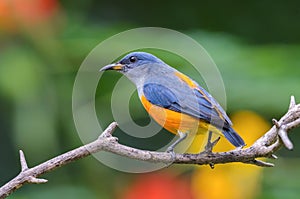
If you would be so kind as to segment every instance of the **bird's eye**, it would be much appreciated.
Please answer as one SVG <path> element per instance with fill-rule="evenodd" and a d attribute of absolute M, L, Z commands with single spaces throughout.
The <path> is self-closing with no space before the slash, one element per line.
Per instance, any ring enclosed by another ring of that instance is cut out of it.
<path fill-rule="evenodd" d="M 129 60 L 131 63 L 135 63 L 137 60 L 138 59 L 134 56 L 131 56 L 129 59 Z"/>

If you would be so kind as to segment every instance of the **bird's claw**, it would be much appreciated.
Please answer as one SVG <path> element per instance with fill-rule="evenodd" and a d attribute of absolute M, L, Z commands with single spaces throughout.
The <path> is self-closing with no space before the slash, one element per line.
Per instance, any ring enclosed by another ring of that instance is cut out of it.
<path fill-rule="evenodd" d="M 171 162 L 174 162 L 176 158 L 176 154 L 173 147 L 168 147 L 166 151 L 166 152 L 171 154 Z"/>
<path fill-rule="evenodd" d="M 215 140 L 211 142 L 212 132 L 209 132 L 207 143 L 205 147 L 205 152 L 210 153 L 212 153 L 213 147 L 217 144 L 220 139 L 220 137 L 219 137 Z"/>

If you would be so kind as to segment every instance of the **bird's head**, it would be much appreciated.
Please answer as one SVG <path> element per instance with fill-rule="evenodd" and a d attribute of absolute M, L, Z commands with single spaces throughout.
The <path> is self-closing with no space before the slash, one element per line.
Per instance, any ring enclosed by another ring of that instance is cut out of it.
<path fill-rule="evenodd" d="M 147 71 L 152 67 L 157 64 L 166 64 L 158 58 L 153 55 L 149 53 L 143 52 L 132 52 L 123 57 L 121 60 L 115 63 L 105 66 L 104 67 L 100 69 L 100 71 L 113 70 L 120 72 L 126 75 L 132 74 L 136 74 L 141 75 Z"/>
<path fill-rule="evenodd" d="M 99 71 L 113 70 L 117 71 L 123 74 L 138 86 L 143 84 L 143 82 L 150 79 L 151 77 L 160 75 L 165 74 L 169 71 L 173 71 L 174 69 L 169 66 L 161 60 L 155 56 L 149 53 L 143 52 L 133 52 L 126 55 L 119 61 L 115 63 L 103 67 Z"/>

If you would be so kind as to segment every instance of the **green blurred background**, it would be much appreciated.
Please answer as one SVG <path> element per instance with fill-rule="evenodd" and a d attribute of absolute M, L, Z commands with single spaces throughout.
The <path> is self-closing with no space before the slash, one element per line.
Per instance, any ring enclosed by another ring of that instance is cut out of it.
<path fill-rule="evenodd" d="M 216 63 L 222 75 L 226 89 L 228 114 L 233 114 L 242 110 L 249 110 L 270 123 L 272 118 L 280 118 L 287 110 L 290 96 L 294 95 L 300 102 L 300 1 L 273 1 L 269 0 L 245 1 L 193 1 L 187 2 L 163 1 L 104 1 L 88 0 L 82 1 L 60 0 L 0 0 L 0 175 L 0 186 L 16 175 L 20 171 L 18 149 L 24 150 L 30 167 L 82 144 L 76 132 L 72 116 L 72 90 L 76 73 L 87 54 L 98 44 L 105 39 L 122 31 L 137 27 L 154 26 L 175 29 L 188 35 L 200 43 L 208 52 Z M 192 181 L 197 167 L 173 166 L 163 171 L 146 175 L 128 174 L 116 171 L 101 164 L 92 157 L 88 157 L 43 176 L 50 181 L 45 185 L 27 185 L 13 194 L 10 198 L 132 198 L 146 198 L 144 190 L 154 190 L 164 199 L 172 198 L 171 191 L 183 188 L 184 197 L 177 196 L 174 198 L 214 198 L 202 196 L 201 187 L 192 192 L 189 187 L 196 186 Z M 300 193 L 300 129 L 295 129 L 291 137 L 295 145 L 294 151 L 281 150 L 275 168 L 265 169 L 259 173 L 259 186 L 252 190 L 256 195 L 247 198 L 298 198 Z M 97 100 L 109 106 L 109 97 L 112 90 L 110 82 L 119 78 L 120 74 L 110 73 L 105 76 L 103 91 L 97 91 Z M 149 121 L 146 114 L 140 114 L 142 106 L 132 106 L 131 110 L 132 116 L 143 122 Z M 108 108 L 103 124 L 107 125 L 113 119 Z M 163 179 L 167 180 L 163 186 L 153 186 Z M 193 76 L 187 69 L 186 74 Z M 238 188 L 230 187 L 238 192 Z"/>

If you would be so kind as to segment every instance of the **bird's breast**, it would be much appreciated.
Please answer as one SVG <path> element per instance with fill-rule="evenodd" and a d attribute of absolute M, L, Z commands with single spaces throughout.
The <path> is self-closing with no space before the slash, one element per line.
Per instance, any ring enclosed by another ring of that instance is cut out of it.
<path fill-rule="evenodd" d="M 178 112 L 152 104 L 147 100 L 145 96 L 141 96 L 141 101 L 144 107 L 151 117 L 160 125 L 172 133 L 177 134 L 179 130 L 180 131 L 185 133 L 188 132 L 199 132 L 199 128 L 204 129 L 208 129 L 210 125 L 204 121 L 202 121 L 198 119 L 183 113 Z"/>

